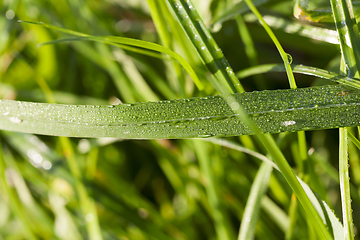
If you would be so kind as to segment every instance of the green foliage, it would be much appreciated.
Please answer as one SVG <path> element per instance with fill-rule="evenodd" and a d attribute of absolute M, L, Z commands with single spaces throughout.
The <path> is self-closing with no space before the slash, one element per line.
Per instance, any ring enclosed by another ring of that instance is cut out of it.
<path fill-rule="evenodd" d="M 207 0 L 89 1 L 0 1 L 0 130 L 0 163 L 0 239 L 235 239 L 239 232 L 239 239 L 345 239 L 355 239 L 360 226 L 360 164 L 358 132 L 359 119 L 359 36 L 357 24 L 358 12 L 356 3 L 340 0 L 308 2 L 270 1 Z M 211 136 L 227 136 L 226 140 L 218 138 L 185 139 Z M 312 22 L 323 21 L 321 25 L 310 24 L 306 20 Z M 339 144 L 337 131 L 324 129 L 339 128 Z M 336 216 L 342 216 L 343 227 Z M 156 139 L 144 141 L 130 139 Z M 303 132 L 299 130 L 319 130 Z"/>

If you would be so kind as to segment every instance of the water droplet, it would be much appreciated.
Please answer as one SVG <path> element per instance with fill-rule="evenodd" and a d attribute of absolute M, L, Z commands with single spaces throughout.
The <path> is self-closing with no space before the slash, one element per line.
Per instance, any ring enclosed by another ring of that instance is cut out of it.
<path fill-rule="evenodd" d="M 14 123 L 21 123 L 22 121 L 22 120 L 16 117 L 10 117 L 10 121 Z"/>
<path fill-rule="evenodd" d="M 8 10 L 5 15 L 7 19 L 11 20 L 12 19 L 15 17 L 15 12 L 12 10 Z"/>
<path fill-rule="evenodd" d="M 52 166 L 51 162 L 47 161 L 45 161 L 42 163 L 42 167 L 46 170 L 49 170 Z"/>
<path fill-rule="evenodd" d="M 84 154 L 90 151 L 91 147 L 91 144 L 89 140 L 85 139 L 81 139 L 78 144 L 78 148 L 79 152 Z"/>
<path fill-rule="evenodd" d="M 285 121 L 281 124 L 284 126 L 291 126 L 296 124 L 296 121 L 291 120 L 289 121 Z"/>
<path fill-rule="evenodd" d="M 94 216 L 90 213 L 86 215 L 85 218 L 87 222 L 91 222 L 94 218 Z"/>
<path fill-rule="evenodd" d="M 292 64 L 293 60 L 292 56 L 291 55 L 287 53 L 286 56 L 287 54 L 287 60 L 289 64 Z"/>
<path fill-rule="evenodd" d="M 345 65 L 346 69 L 347 77 L 351 77 L 351 73 L 349 65 L 346 63 Z"/>
<path fill-rule="evenodd" d="M 35 150 L 34 149 L 30 149 L 29 151 L 28 149 L 27 155 L 31 160 L 38 164 L 42 162 L 43 161 L 43 157 Z"/>
<path fill-rule="evenodd" d="M 238 110 L 240 106 L 239 103 L 235 102 L 231 103 L 231 109 L 234 111 Z"/>
<path fill-rule="evenodd" d="M 139 208 L 138 210 L 138 214 L 141 218 L 145 219 L 148 217 L 148 213 L 149 214 L 147 210 L 143 208 Z"/>
<path fill-rule="evenodd" d="M 320 107 L 316 104 L 312 104 L 308 106 L 310 107 L 308 108 L 315 108 Z"/>

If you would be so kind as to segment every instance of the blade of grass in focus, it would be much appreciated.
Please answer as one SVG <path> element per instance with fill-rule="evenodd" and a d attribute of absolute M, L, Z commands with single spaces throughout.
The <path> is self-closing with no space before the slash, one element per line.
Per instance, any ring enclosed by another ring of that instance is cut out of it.
<path fill-rule="evenodd" d="M 79 197 L 80 207 L 84 219 L 85 219 L 88 236 L 90 240 L 103 240 L 102 236 L 98 218 L 96 206 L 93 200 L 89 196 L 87 190 L 82 181 L 83 177 L 77 160 L 75 156 L 73 148 L 70 141 L 67 137 L 59 137 L 59 141 L 71 172 L 75 180 L 75 188 Z M 39 78 L 37 82 L 42 90 L 46 96 L 48 102 L 53 103 L 54 99 L 52 92 L 50 88 L 42 78 Z"/>
<path fill-rule="evenodd" d="M 334 22 L 337 30 L 340 43 L 341 53 L 341 57 L 340 70 L 343 75 L 347 75 L 349 77 L 360 77 L 360 49 L 358 45 L 360 39 L 358 27 L 354 15 L 353 7 L 351 1 L 339 0 L 332 0 L 330 1 L 333 13 Z M 339 128 L 339 172 L 340 186 L 344 231 L 344 239 L 349 240 L 354 240 L 354 234 L 352 212 L 350 191 L 348 157 L 348 143 L 347 128 Z"/>
<path fill-rule="evenodd" d="M 227 96 L 227 100 L 236 101 L 231 106 L 219 96 L 203 98 L 194 98 L 190 100 L 177 100 L 157 102 L 98 106 L 90 105 L 69 105 L 36 103 L 4 100 L 0 100 L 0 129 L 7 130 L 52 135 L 75 137 L 115 137 L 139 139 L 162 139 L 219 136 L 230 136 L 254 134 L 255 130 L 247 127 L 243 120 L 237 118 L 241 115 L 237 112 L 233 112 L 234 108 L 242 104 L 252 121 L 261 127 L 261 131 L 274 133 L 305 130 L 335 128 L 341 126 L 348 127 L 357 125 L 359 120 L 358 116 L 359 102 L 360 95 L 357 89 L 352 89 L 338 85 L 330 85 L 326 86 L 296 89 L 241 93 Z M 349 111 L 355 111 L 351 116 L 344 114 Z M 268 98 L 275 99 L 269 103 Z M 329 96 L 332 99 L 329 103 Z"/>
<path fill-rule="evenodd" d="M 280 150 L 271 136 L 267 134 L 263 135 L 260 130 L 249 118 L 241 105 L 232 97 L 224 97 L 229 106 L 232 106 L 232 110 L 237 113 L 242 122 L 251 129 L 253 130 L 279 167 L 302 204 L 307 213 L 312 219 L 313 223 L 319 228 L 319 235 L 325 239 L 331 239 L 330 235 L 321 219 L 308 198 L 306 194 L 297 180 L 291 168 Z M 214 52 L 205 50 L 212 49 L 216 50 L 218 48 L 216 43 L 207 40 L 212 38 L 195 9 L 190 1 L 172 1 L 168 0 L 184 29 L 192 41 L 203 61 L 207 64 L 212 61 Z M 272 32 L 263 20 L 261 16 L 257 11 L 251 1 L 245 1 L 249 7 L 257 16 L 274 42 L 279 51 L 284 62 L 290 85 L 292 87 L 296 88 L 295 80 L 293 76 L 288 57 Z M 227 81 L 219 76 L 217 76 L 222 84 L 218 90 L 222 94 L 228 94 L 235 90 L 231 83 L 232 81 Z M 232 80 L 233 71 L 231 69 L 230 74 L 230 79 Z M 210 71 L 216 76 L 217 71 Z M 239 83 L 234 86 L 241 86 Z M 200 37 L 200 41 L 196 39 Z M 202 34 L 199 34 L 199 29 Z M 226 83 L 230 85 L 223 85 Z M 223 56 L 218 57 L 223 58 Z"/>

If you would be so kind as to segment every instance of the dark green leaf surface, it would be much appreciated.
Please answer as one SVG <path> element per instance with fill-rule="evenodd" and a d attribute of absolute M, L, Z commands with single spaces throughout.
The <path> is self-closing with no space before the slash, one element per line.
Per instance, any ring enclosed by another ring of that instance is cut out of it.
<path fill-rule="evenodd" d="M 242 123 L 223 98 L 219 96 L 157 102 L 126 104 L 114 106 L 92 106 L 52 104 L 23 102 L 4 100 L 0 100 L 0 129 L 4 130 L 74 137 L 108 137 L 146 139 L 184 138 L 218 136 L 228 136 L 252 134 L 251 130 Z M 354 126 L 360 125 L 360 90 L 337 85 L 288 90 L 282 90 L 241 93 L 233 95 L 238 103 L 242 105 L 262 131 L 272 133 L 287 131 L 312 130 Z M 235 110 L 239 105 L 235 103 L 231 107 Z"/>

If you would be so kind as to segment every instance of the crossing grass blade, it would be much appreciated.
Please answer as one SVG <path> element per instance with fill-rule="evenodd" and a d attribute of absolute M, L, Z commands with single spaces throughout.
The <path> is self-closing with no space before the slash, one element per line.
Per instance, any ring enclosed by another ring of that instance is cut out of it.
<path fill-rule="evenodd" d="M 347 75 L 349 77 L 360 77 L 360 49 L 359 45 L 360 39 L 359 32 L 354 13 L 352 1 L 348 0 L 330 0 L 333 16 L 340 43 L 341 53 L 340 71 L 343 75 Z M 350 190 L 348 155 L 348 132 L 347 128 L 339 128 L 339 174 L 342 210 L 344 229 L 344 239 L 349 240 L 354 240 L 354 232 L 351 201 Z"/>
<path fill-rule="evenodd" d="M 244 92 L 243 88 L 236 77 L 233 70 L 224 56 L 221 50 L 208 30 L 191 1 L 177 0 L 167 0 L 174 12 L 180 24 L 186 33 L 187 35 L 201 59 L 204 65 L 217 80 L 222 85 L 223 89 L 216 89 L 223 94 L 239 92 Z"/>
<path fill-rule="evenodd" d="M 292 64 L 291 67 L 294 73 L 297 73 L 316 77 L 336 82 L 340 84 L 358 89 L 360 89 L 360 80 L 348 77 L 326 70 L 314 67 L 306 66 L 302 65 Z M 265 65 L 260 65 L 242 70 L 236 73 L 239 78 L 244 78 L 259 74 L 270 72 L 285 72 L 284 64 L 263 64 Z"/>
<path fill-rule="evenodd" d="M 49 28 L 58 31 L 73 35 L 87 39 L 87 40 L 99 42 L 111 44 L 117 44 L 117 46 L 127 45 L 132 47 L 136 47 L 163 53 L 169 55 L 175 59 L 181 64 L 191 77 L 198 88 L 201 90 L 203 89 L 203 86 L 195 72 L 185 59 L 180 55 L 163 46 L 150 42 L 134 39 L 122 37 L 108 36 L 103 36 L 99 37 L 90 35 L 59 27 L 52 25 L 39 22 L 23 21 L 19 22 L 25 23 L 34 24 Z M 131 50 L 134 48 L 127 48 L 127 50 Z"/>
<path fill-rule="evenodd" d="M 320 200 L 306 183 L 302 181 L 298 176 L 297 178 L 304 189 L 307 195 L 323 220 L 327 219 L 331 222 L 331 226 L 329 225 L 332 231 L 332 234 L 335 240 L 339 240 L 343 239 L 344 233 L 344 229 L 339 220 L 334 213 L 324 201 Z M 280 171 L 278 167 L 275 163 L 265 156 L 242 146 L 237 143 L 225 139 L 213 138 L 209 138 L 207 139 L 203 139 L 203 141 L 208 141 L 221 146 L 243 152 L 252 156 L 260 160 L 270 166 L 274 168 L 275 170 Z"/>

